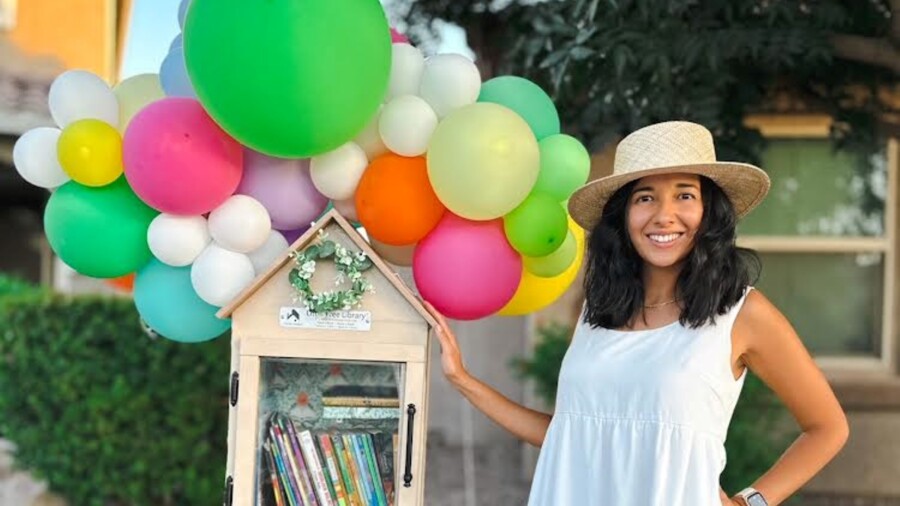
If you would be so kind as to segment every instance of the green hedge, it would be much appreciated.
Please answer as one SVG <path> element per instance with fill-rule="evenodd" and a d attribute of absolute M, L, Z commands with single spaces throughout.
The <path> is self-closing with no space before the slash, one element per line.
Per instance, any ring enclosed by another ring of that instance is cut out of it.
<path fill-rule="evenodd" d="M 17 464 L 47 479 L 53 489 L 78 506 L 135 506 L 207 505 L 220 504 L 227 445 L 227 397 L 230 349 L 227 336 L 203 345 L 182 345 L 162 339 L 153 340 L 143 333 L 131 300 L 93 297 L 68 298 L 40 292 L 3 297 L 0 303 L 0 432 L 18 445 Z"/>
<path fill-rule="evenodd" d="M 787 412 L 767 386 L 753 374 L 748 373 L 743 390 L 730 425 L 726 441 L 727 465 L 721 477 L 721 484 L 729 494 L 733 494 L 750 485 L 772 466 L 796 434 Z M 549 406 L 554 404 L 560 367 L 568 346 L 572 328 L 559 324 L 553 324 L 538 329 L 539 340 L 531 357 L 515 359 L 512 365 L 521 377 L 534 381 L 537 392 Z"/>

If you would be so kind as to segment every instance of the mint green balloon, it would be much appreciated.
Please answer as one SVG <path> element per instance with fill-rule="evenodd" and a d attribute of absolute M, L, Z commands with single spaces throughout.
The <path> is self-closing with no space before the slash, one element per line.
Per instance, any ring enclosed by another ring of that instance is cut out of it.
<path fill-rule="evenodd" d="M 516 208 L 504 217 L 504 227 L 507 238 L 514 249 L 525 256 L 540 257 L 550 254 L 559 248 L 565 239 L 568 231 L 566 213 L 559 203 L 548 195 L 537 193 L 532 193 Z"/>
<path fill-rule="evenodd" d="M 489 102 L 498 104 L 508 107 L 520 115 L 529 125 L 539 141 L 546 137 L 560 132 L 560 120 L 555 106 L 548 94 L 536 84 L 527 79 L 516 76 L 501 76 L 489 80 L 483 84 L 479 95 L 478 102 Z"/>
<path fill-rule="evenodd" d="M 121 176 L 113 183 L 100 187 L 87 187 L 71 181 L 58 188 L 51 196 L 45 209 L 44 224 L 46 235 L 53 251 L 68 265 L 81 274 L 98 278 L 113 278 L 134 272 L 145 265 L 152 257 L 147 241 L 147 231 L 151 221 L 159 213 L 143 203 L 132 191 L 125 178 Z"/>
<path fill-rule="evenodd" d="M 573 192 L 586 182 L 590 171 L 591 162 L 589 153 L 582 143 L 573 137 L 565 134 L 557 134 L 546 137 L 539 142 L 540 158 L 540 170 L 535 187 L 535 191 L 546 193 L 558 201 L 563 201 L 569 198 Z"/>
<path fill-rule="evenodd" d="M 203 107 L 225 131 L 243 144 L 271 156 L 303 158 L 333 150 L 356 136 L 373 118 L 386 94 L 391 64 L 391 34 L 385 14 L 378 0 L 192 0 L 184 30 L 185 59 L 190 80 Z"/>
<path fill-rule="evenodd" d="M 524 267 L 527 271 L 536 276 L 546 278 L 551 278 L 561 274 L 571 265 L 575 258 L 577 253 L 577 242 L 571 231 L 567 231 L 566 238 L 561 246 L 555 251 L 543 257 L 534 257 L 524 256 L 523 261 Z"/>

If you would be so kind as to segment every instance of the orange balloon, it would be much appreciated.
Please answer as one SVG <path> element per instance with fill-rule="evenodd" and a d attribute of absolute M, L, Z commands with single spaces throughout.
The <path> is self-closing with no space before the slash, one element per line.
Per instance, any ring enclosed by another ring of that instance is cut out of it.
<path fill-rule="evenodd" d="M 107 284 L 121 291 L 129 293 L 133 291 L 134 282 L 135 278 L 135 273 L 131 273 L 123 276 L 109 279 L 105 280 Z"/>
<path fill-rule="evenodd" d="M 446 209 L 436 195 L 429 181 L 425 157 L 404 157 L 390 153 L 373 160 L 364 173 L 356 190 L 355 198 L 358 217 L 369 235 L 379 241 L 388 245 L 399 246 L 414 244 L 427 235 L 438 224 Z"/>

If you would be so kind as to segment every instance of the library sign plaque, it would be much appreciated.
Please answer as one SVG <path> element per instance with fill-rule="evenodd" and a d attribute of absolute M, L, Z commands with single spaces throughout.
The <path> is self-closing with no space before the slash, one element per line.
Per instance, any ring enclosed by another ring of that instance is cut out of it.
<path fill-rule="evenodd" d="M 423 506 L 428 393 L 430 331 L 436 323 L 412 292 L 342 216 L 332 209 L 290 247 L 294 251 L 302 251 L 324 233 L 343 248 L 367 255 L 374 265 L 363 273 L 375 290 L 364 295 L 356 309 L 313 313 L 297 302 L 289 277 L 293 264 L 291 254 L 282 256 L 243 293 L 218 313 L 219 318 L 232 318 L 232 365 L 227 473 L 224 504 L 244 506 Z M 322 262 L 308 288 L 318 294 L 334 289 L 335 269 L 333 262 Z"/>

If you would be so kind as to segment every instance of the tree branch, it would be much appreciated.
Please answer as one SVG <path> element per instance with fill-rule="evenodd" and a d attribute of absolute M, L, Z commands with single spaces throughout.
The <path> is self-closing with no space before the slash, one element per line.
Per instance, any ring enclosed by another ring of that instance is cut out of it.
<path fill-rule="evenodd" d="M 900 49 L 886 39 L 866 37 L 843 34 L 833 34 L 830 38 L 835 56 L 842 59 L 859 62 L 888 69 L 900 76 Z M 900 3 L 900 0 L 891 0 L 895 3 Z"/>

